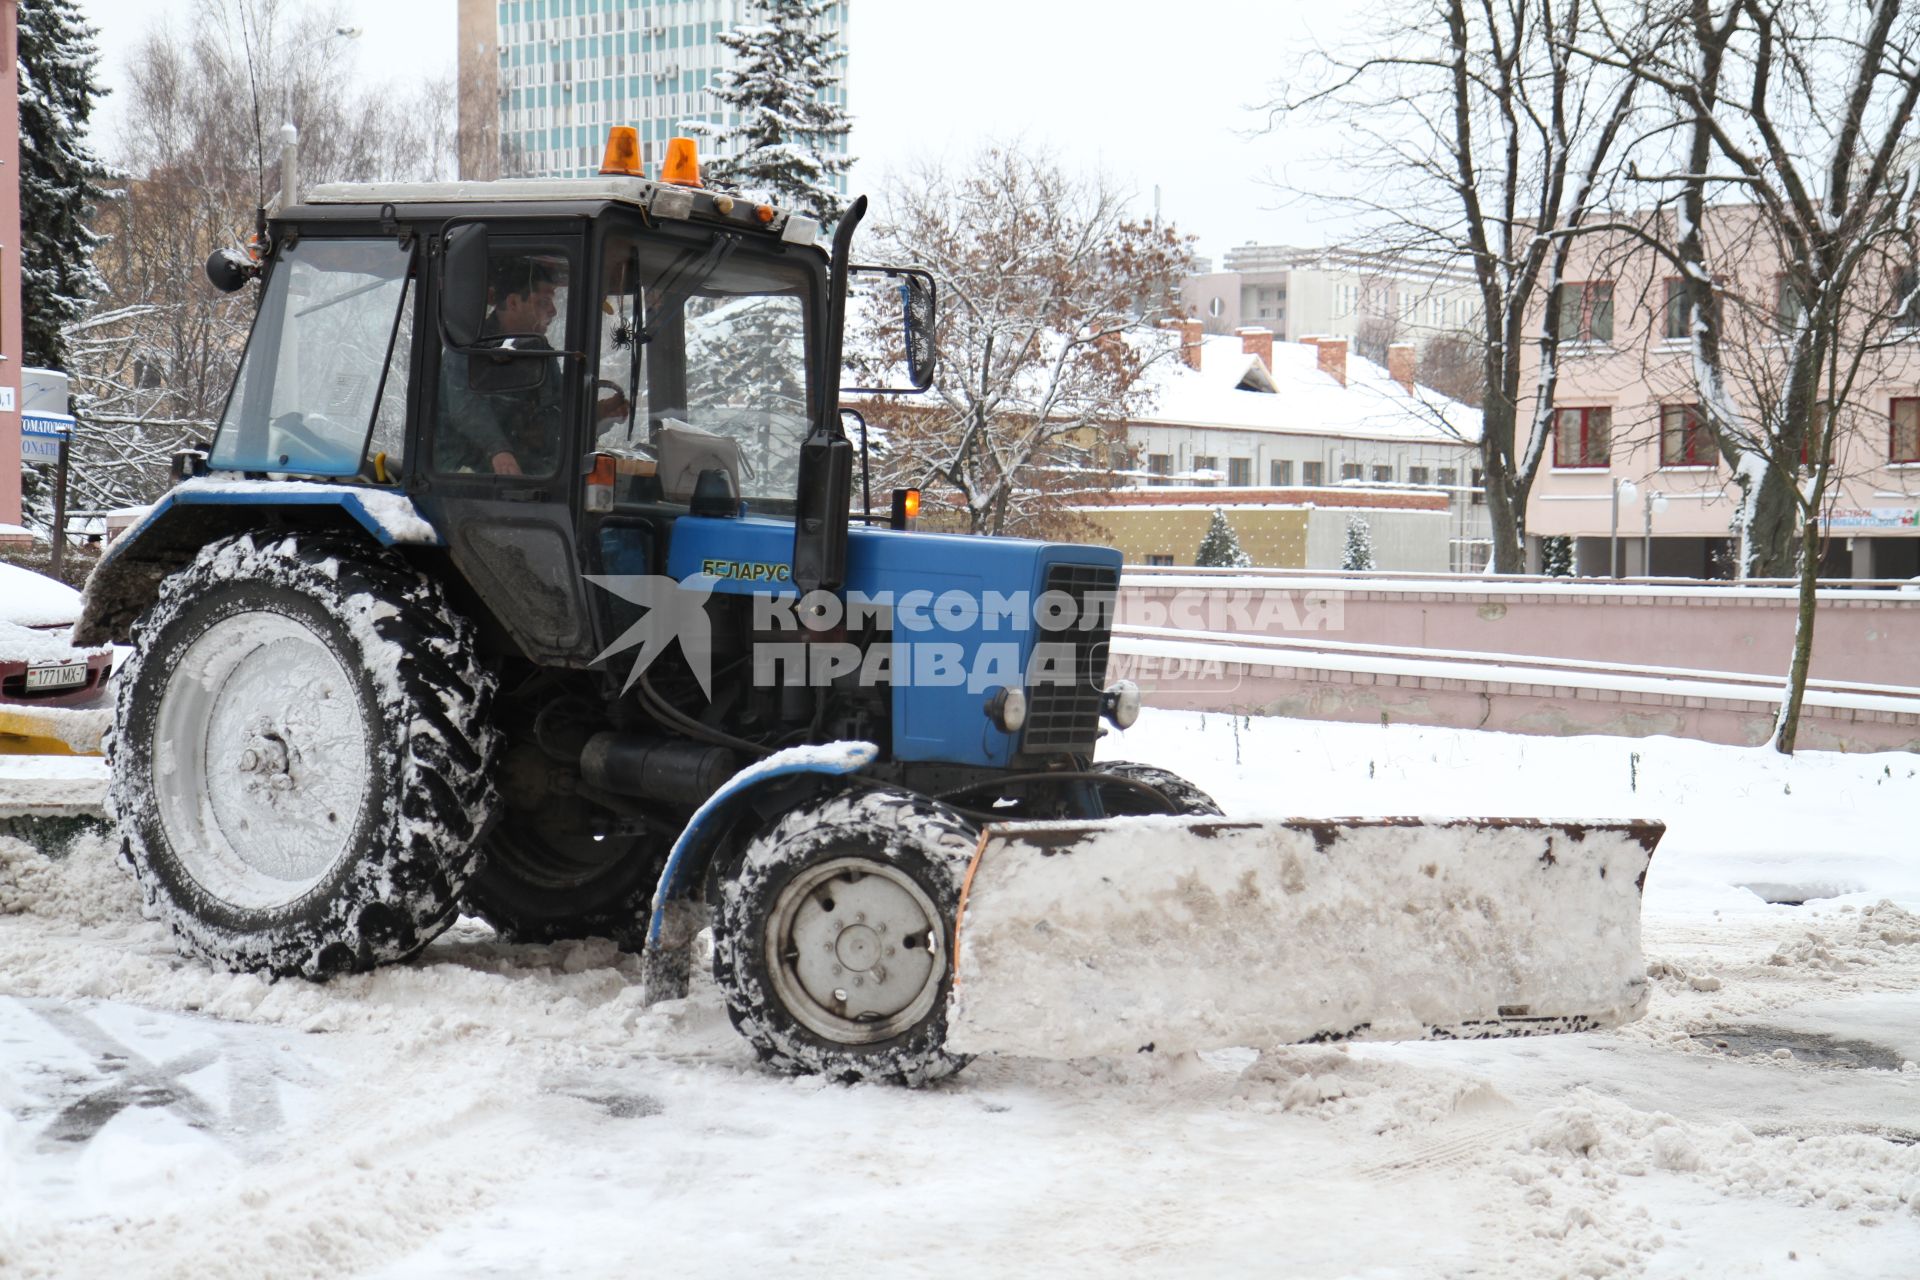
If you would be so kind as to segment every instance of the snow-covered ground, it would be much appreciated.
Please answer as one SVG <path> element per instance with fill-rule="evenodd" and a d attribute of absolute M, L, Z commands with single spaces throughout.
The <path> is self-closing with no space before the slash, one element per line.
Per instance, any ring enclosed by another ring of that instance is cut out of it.
<path fill-rule="evenodd" d="M 1920 756 L 1774 755 L 1666 739 L 1556 739 L 1154 712 L 1108 752 L 1185 771 L 1240 815 L 1422 814 L 1662 817 L 1670 827 L 1645 888 L 1646 945 L 1655 992 L 1647 1017 L 1617 1032 L 1524 1041 L 1305 1048 L 1076 1061 L 980 1060 L 951 1082 L 918 1092 L 781 1077 L 756 1066 L 706 983 L 686 999 L 647 1009 L 636 964 L 600 942 L 509 949 L 464 924 L 413 965 L 320 986 L 217 974 L 172 952 L 102 840 L 83 839 L 63 861 L 0 838 L 0 1276 L 378 1277 L 819 1274 L 888 1267 L 989 1275 L 1153 1273 L 1395 1277 L 1687 1276 L 1912 1277 L 1920 1263 Z"/>

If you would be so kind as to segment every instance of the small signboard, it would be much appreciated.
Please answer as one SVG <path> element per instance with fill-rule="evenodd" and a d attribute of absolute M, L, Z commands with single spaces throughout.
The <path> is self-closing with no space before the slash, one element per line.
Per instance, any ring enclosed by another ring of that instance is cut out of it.
<path fill-rule="evenodd" d="M 21 456 L 23 462 L 58 461 L 61 441 L 72 434 L 74 421 L 69 415 L 38 412 L 22 413 L 21 426 Z"/>
<path fill-rule="evenodd" d="M 68 377 L 63 372 L 24 367 L 21 371 L 21 458 L 23 462 L 58 462 L 61 440 L 71 436 L 75 421 L 68 413 Z M 7 403 L 0 407 L 11 409 L 14 405 Z"/>
<path fill-rule="evenodd" d="M 1887 529 L 1920 527 L 1920 507 L 1887 507 L 1883 508 L 1835 508 L 1824 523 L 1828 529 Z"/>

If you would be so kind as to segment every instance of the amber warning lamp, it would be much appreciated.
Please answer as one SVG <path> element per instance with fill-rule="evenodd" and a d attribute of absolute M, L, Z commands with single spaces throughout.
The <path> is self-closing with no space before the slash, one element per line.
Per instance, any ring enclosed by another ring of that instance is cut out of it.
<path fill-rule="evenodd" d="M 894 489 L 892 497 L 891 527 L 895 529 L 912 529 L 917 525 L 921 503 L 921 491 L 917 488 Z"/>
<path fill-rule="evenodd" d="M 610 128 L 600 171 L 602 175 L 644 176 L 637 130 L 630 126 L 614 126 Z"/>
<path fill-rule="evenodd" d="M 702 187 L 695 139 L 684 137 L 674 137 L 669 140 L 660 180 L 668 184 L 692 187 Z"/>

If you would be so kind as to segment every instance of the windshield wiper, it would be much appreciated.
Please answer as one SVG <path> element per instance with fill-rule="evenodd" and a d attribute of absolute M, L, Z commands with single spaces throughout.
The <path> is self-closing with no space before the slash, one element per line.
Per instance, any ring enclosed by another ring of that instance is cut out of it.
<path fill-rule="evenodd" d="M 655 309 L 655 316 L 636 338 L 636 345 L 645 345 L 655 337 L 660 326 L 670 314 L 712 276 L 732 253 L 738 243 L 732 236 L 721 236 L 696 262 L 690 253 L 681 257 L 660 284 L 661 298 Z"/>

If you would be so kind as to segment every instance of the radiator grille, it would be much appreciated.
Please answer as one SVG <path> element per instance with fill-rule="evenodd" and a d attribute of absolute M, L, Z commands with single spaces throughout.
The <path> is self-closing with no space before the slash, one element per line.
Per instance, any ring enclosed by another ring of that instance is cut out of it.
<path fill-rule="evenodd" d="M 1073 682 L 1040 682 L 1028 690 L 1029 713 L 1021 744 L 1024 753 L 1091 753 L 1096 742 L 1118 576 L 1117 570 L 1101 565 L 1055 564 L 1048 567 L 1044 590 L 1063 593 L 1075 600 L 1074 621 L 1070 630 L 1036 631 L 1037 643 L 1070 643 L 1073 647 Z"/>

